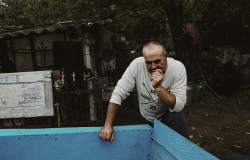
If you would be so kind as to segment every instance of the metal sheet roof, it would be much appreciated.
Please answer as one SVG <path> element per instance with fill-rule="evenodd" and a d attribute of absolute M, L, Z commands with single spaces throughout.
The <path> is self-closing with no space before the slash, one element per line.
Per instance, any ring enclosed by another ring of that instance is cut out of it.
<path fill-rule="evenodd" d="M 35 34 L 46 33 L 50 32 L 51 33 L 60 31 L 64 31 L 72 29 L 78 29 L 83 27 L 84 26 L 90 27 L 96 24 L 101 25 L 103 25 L 108 22 L 112 22 L 112 19 L 108 18 L 108 19 L 101 18 L 97 18 L 93 19 L 87 18 L 89 19 L 85 19 L 78 21 L 69 21 L 59 22 L 55 23 L 38 25 L 20 26 L 0 26 L 0 38 L 7 38 L 21 36 Z"/>

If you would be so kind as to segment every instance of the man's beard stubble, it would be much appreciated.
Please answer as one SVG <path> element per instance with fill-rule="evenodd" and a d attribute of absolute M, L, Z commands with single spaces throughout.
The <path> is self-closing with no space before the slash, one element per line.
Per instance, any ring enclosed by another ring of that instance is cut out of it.
<path fill-rule="evenodd" d="M 150 71 L 149 72 L 151 75 L 154 71 L 154 70 L 159 69 L 163 70 L 163 68 L 162 67 L 158 67 L 153 70 L 153 69 L 148 70 Z"/>
<path fill-rule="evenodd" d="M 164 61 L 163 67 L 157 67 L 156 69 L 152 70 L 153 69 L 148 70 L 151 75 L 154 71 L 154 70 L 159 69 L 160 69 L 164 72 L 162 73 L 165 73 L 166 67 L 166 62 Z"/>

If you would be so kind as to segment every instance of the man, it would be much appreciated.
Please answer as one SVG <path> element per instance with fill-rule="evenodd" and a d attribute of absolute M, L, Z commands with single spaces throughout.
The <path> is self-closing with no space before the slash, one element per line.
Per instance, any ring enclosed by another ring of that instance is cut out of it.
<path fill-rule="evenodd" d="M 99 137 L 112 143 L 115 134 L 113 128 L 113 124 L 116 113 L 121 103 L 121 101 L 127 98 L 136 85 L 137 89 L 140 106 L 140 111 L 142 119 L 142 123 L 153 126 L 154 117 L 188 139 L 189 135 L 183 112 L 183 109 L 186 102 L 186 71 L 184 66 L 182 63 L 171 58 L 167 58 L 165 48 L 160 42 L 153 41 L 146 44 L 143 48 L 143 57 L 136 58 L 128 67 L 122 77 L 118 82 L 113 92 L 108 108 L 107 116 L 105 124 L 101 129 L 99 133 Z"/>

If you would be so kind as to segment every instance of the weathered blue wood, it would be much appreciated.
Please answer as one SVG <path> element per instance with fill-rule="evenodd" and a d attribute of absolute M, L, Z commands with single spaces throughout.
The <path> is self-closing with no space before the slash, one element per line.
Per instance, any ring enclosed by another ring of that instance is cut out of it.
<path fill-rule="evenodd" d="M 154 122 L 154 130 L 152 138 L 153 138 L 153 141 L 151 149 L 151 159 L 154 160 L 167 160 L 165 159 L 172 160 L 217 160 L 219 159 L 204 150 L 195 144 L 185 138 L 167 126 L 155 119 Z"/>
<path fill-rule="evenodd" d="M 150 126 L 146 125 L 122 126 L 114 127 L 116 135 L 112 144 L 99 138 L 99 133 L 100 127 L 63 128 L 37 129 L 0 129 L 0 159 L 58 159 L 62 160 L 67 159 L 105 159 L 117 159 L 122 160 L 133 159 L 148 160 L 146 159 L 161 160 L 218 160 L 217 158 L 177 133 L 162 123 L 155 119 L 154 126 L 154 131 Z"/>
<path fill-rule="evenodd" d="M 0 159 L 16 160 L 17 159 L 33 159 L 31 160 L 39 159 L 43 160 L 56 159 L 64 160 L 73 159 L 104 160 L 108 159 L 121 160 L 146 160 L 150 158 L 151 146 L 152 140 L 151 136 L 153 129 L 147 125 L 136 125 L 132 126 L 120 126 L 114 127 L 115 133 L 115 137 L 114 142 L 110 143 L 99 138 L 100 127 L 65 128 L 37 129 L 0 129 Z"/>
<path fill-rule="evenodd" d="M 0 119 L 11 118 L 31 117 L 48 116 L 53 116 L 54 114 L 53 108 L 52 87 L 52 82 L 51 75 L 52 71 L 38 71 L 36 72 L 26 72 L 10 73 L 0 74 Z"/>

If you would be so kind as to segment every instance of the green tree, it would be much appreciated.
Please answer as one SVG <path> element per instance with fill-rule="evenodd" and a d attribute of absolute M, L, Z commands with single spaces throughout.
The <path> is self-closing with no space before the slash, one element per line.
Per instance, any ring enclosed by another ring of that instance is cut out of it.
<path fill-rule="evenodd" d="M 6 23 L 9 25 L 21 25 L 28 21 L 35 23 L 52 23 L 58 21 L 81 19 L 87 17 L 112 17 L 115 21 L 114 25 L 112 26 L 114 30 L 131 37 L 148 38 L 153 36 L 156 37 L 160 34 L 166 34 L 166 24 L 169 22 L 173 37 L 182 37 L 183 17 L 183 4 L 184 0 L 162 0 L 158 1 L 154 0 L 153 1 L 139 0 L 136 1 L 132 0 L 123 0 L 119 1 L 113 0 L 73 0 L 39 0 L 35 1 L 31 0 L 18 0 L 14 1 L 10 0 L 1 0 L 6 5 L 1 5 L 1 12 L 6 18 Z M 176 48 L 177 48 L 176 53 L 181 53 L 180 40 L 174 40 Z"/>
<path fill-rule="evenodd" d="M 222 0 L 218 1 L 212 0 L 193 0 L 193 1 L 185 4 L 184 14 L 187 18 L 186 17 L 185 21 L 191 21 L 197 24 L 202 32 L 203 33 L 207 33 L 203 36 L 207 39 L 214 40 L 220 40 L 224 35 L 223 39 L 232 40 L 238 37 L 243 37 L 247 38 L 250 31 L 250 13 L 249 9 L 250 5 L 249 1 L 241 0 L 236 1 L 232 0 Z"/>
<path fill-rule="evenodd" d="M 177 59 L 180 59 L 180 56 L 183 52 L 181 39 L 177 39 L 183 36 L 183 9 L 184 0 L 149 0 L 151 1 L 145 0 L 123 0 L 119 1 L 113 0 L 108 0 L 104 1 L 98 0 L 94 0 L 92 5 L 97 4 L 101 7 L 98 8 L 104 8 L 101 6 L 110 5 L 114 6 L 110 13 L 112 17 L 114 14 L 121 22 L 117 24 L 122 24 L 122 20 L 125 23 L 127 18 L 130 23 L 126 23 L 123 27 L 124 31 L 129 31 L 135 37 L 137 36 L 141 38 L 149 38 L 153 36 L 156 37 L 163 34 L 166 34 L 166 25 L 169 23 L 172 34 L 174 38 L 174 42 Z M 120 12 L 122 14 L 116 14 Z"/>
<path fill-rule="evenodd" d="M 177 39 L 183 36 L 183 27 L 188 22 L 200 23 L 199 28 L 206 34 L 205 37 L 209 37 L 211 35 L 217 36 L 217 33 L 212 33 L 208 30 L 217 30 L 218 33 L 223 32 L 230 32 L 226 30 L 230 26 L 234 26 L 232 28 L 238 25 L 244 26 L 242 27 L 250 32 L 250 16 L 249 12 L 250 3 L 244 0 L 240 0 L 236 1 L 232 0 L 222 0 L 218 1 L 214 0 L 118 0 L 52 0 L 1 0 L 0 7 L 0 14 L 4 14 L 6 25 L 23 25 L 27 22 L 31 22 L 35 24 L 48 23 L 52 23 L 60 21 L 73 20 L 77 20 L 85 18 L 98 17 L 110 17 L 115 21 L 108 27 L 118 34 L 136 38 L 147 39 L 153 37 L 157 37 L 161 35 L 166 35 L 168 31 L 171 31 L 174 42 L 177 59 L 179 59 L 183 52 L 182 47 L 182 39 Z"/>

